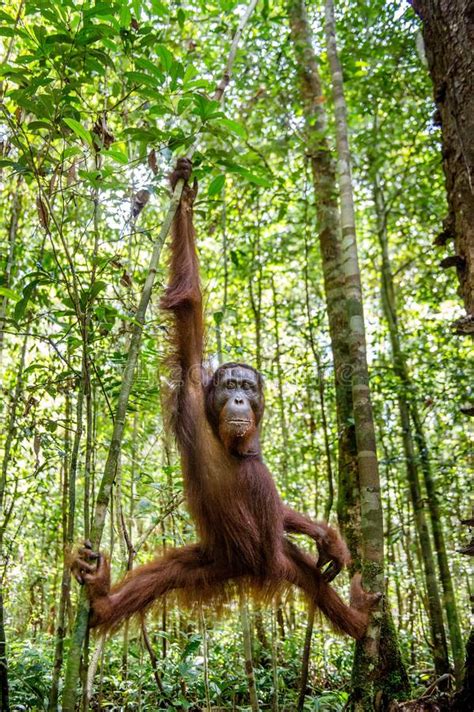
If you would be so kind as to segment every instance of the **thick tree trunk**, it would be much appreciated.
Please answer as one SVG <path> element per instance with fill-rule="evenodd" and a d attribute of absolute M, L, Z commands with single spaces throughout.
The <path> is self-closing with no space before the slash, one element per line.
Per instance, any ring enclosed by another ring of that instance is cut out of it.
<path fill-rule="evenodd" d="M 373 427 L 368 391 L 360 282 L 354 242 L 348 230 L 347 203 L 344 210 L 342 231 L 337 195 L 336 167 L 327 136 L 327 125 L 322 87 L 304 0 L 288 0 L 290 25 L 300 79 L 303 111 L 307 128 L 307 145 L 312 168 L 314 190 L 317 197 L 318 232 L 321 251 L 329 325 L 336 381 L 336 401 L 339 441 L 338 476 L 338 518 L 358 569 L 364 557 L 371 584 L 383 591 L 383 535 Z M 399 650 L 394 628 L 390 623 L 388 610 L 384 609 L 366 644 L 359 647 L 356 669 L 360 671 L 360 679 L 355 681 L 358 699 L 356 709 L 371 710 L 375 696 L 381 696 L 374 688 L 381 689 L 383 698 L 392 699 L 406 695 L 409 685 Z M 378 656 L 378 644 L 381 629 L 383 637 L 383 662 Z M 360 484 L 363 488 L 364 523 L 361 522 Z M 346 186 L 347 174 L 341 178 Z M 356 357 L 360 352 L 363 358 L 362 362 Z M 349 284 L 349 300 L 346 291 Z M 353 411 L 357 402 L 357 414 Z M 358 430 L 357 439 L 354 420 Z M 361 538 L 362 525 L 365 532 Z"/>
<path fill-rule="evenodd" d="M 335 33 L 334 8 L 332 1 L 327 0 L 325 6 L 325 21 L 326 39 L 332 84 L 336 126 L 337 174 L 341 208 L 342 245 L 341 252 L 348 323 L 349 358 L 358 463 L 361 517 L 362 562 L 365 586 L 374 591 L 384 591 L 383 519 L 380 492 L 380 484 L 367 361 L 364 318 L 360 271 L 358 261 L 350 151 L 348 139 L 347 112 L 345 100 L 341 65 L 338 56 Z M 364 639 L 357 643 L 352 678 L 352 691 L 350 709 L 367 711 L 374 709 L 375 690 L 374 685 L 378 675 L 380 659 L 380 641 L 383 613 L 381 608 L 372 615 L 368 631 Z"/>
<path fill-rule="evenodd" d="M 449 212 L 444 224 L 444 230 L 437 239 L 437 244 L 443 244 L 450 238 L 454 238 L 454 251 L 458 259 L 451 262 L 457 270 L 461 294 L 468 314 L 474 319 L 474 50 L 474 8 L 472 0 L 410 0 L 423 23 L 423 35 L 430 74 L 434 85 L 434 96 L 437 108 L 437 118 L 441 122 L 444 166 Z"/>
<path fill-rule="evenodd" d="M 349 353 L 347 332 L 348 324 L 344 291 L 344 277 L 341 267 L 341 235 L 337 195 L 336 168 L 327 137 L 327 121 L 324 106 L 324 98 L 315 54 L 312 43 L 312 35 L 303 0 L 289 0 L 288 9 L 295 57 L 299 75 L 304 118 L 306 123 L 307 153 L 311 163 L 314 191 L 317 198 L 317 226 L 321 255 L 335 379 L 338 438 L 338 521 L 357 567 L 360 559 L 360 523 L 358 467 L 353 415 L 351 384 L 349 374 Z"/>

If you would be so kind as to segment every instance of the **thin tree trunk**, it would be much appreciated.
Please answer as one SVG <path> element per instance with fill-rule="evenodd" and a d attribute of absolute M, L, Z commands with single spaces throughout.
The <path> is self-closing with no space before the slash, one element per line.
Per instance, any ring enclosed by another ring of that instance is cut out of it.
<path fill-rule="evenodd" d="M 223 298 L 220 313 L 214 316 L 216 324 L 216 339 L 218 362 L 220 366 L 223 362 L 222 331 L 222 326 L 226 315 L 228 296 L 228 284 L 229 280 L 228 255 L 227 224 L 226 195 L 224 186 L 222 198 L 221 223 L 222 231 L 222 243 L 224 270 L 224 275 Z"/>
<path fill-rule="evenodd" d="M 278 638 L 276 620 L 276 613 L 274 605 L 271 612 L 271 639 L 272 643 L 271 648 L 272 670 L 273 693 L 272 698 L 272 712 L 279 712 L 279 703 L 278 690 L 279 686 L 278 673 Z"/>
<path fill-rule="evenodd" d="M 259 706 L 254 671 L 252 654 L 251 631 L 250 623 L 249 619 L 247 602 L 244 591 L 240 594 L 240 613 L 243 638 L 243 643 L 245 660 L 244 661 L 251 708 L 253 712 L 259 712 Z"/>
<path fill-rule="evenodd" d="M 21 176 L 17 182 L 11 198 L 11 210 L 10 219 L 8 227 L 8 249 L 2 286 L 6 288 L 11 288 L 12 275 L 15 258 L 15 251 L 19 220 L 22 203 L 22 197 L 20 190 Z M 2 372 L 5 331 L 4 331 L 9 298 L 5 293 L 1 298 L 0 309 L 0 373 Z"/>
<path fill-rule="evenodd" d="M 255 328 L 255 345 L 256 353 L 255 355 L 256 367 L 260 372 L 262 365 L 262 322 L 261 318 L 262 302 L 262 266 L 260 244 L 259 208 L 257 202 L 257 219 L 256 236 L 252 246 L 252 257 L 249 275 L 249 285 L 250 304 L 254 318 Z M 256 295 L 254 289 L 254 283 L 256 275 Z M 257 269 L 254 267 L 257 262 Z"/>
<path fill-rule="evenodd" d="M 421 461 L 421 467 L 426 491 L 435 547 L 443 592 L 443 599 L 448 626 L 457 684 L 462 680 L 464 661 L 464 647 L 452 577 L 448 559 L 444 534 L 443 520 L 438 503 L 438 497 L 430 463 L 427 444 L 424 431 L 416 402 L 410 400 L 410 409 L 415 431 L 415 437 Z"/>
<path fill-rule="evenodd" d="M 427 588 L 429 613 L 436 673 L 438 677 L 447 672 L 449 668 L 446 639 L 437 576 L 425 511 L 426 504 L 429 511 L 443 590 L 443 595 L 457 680 L 461 679 L 463 663 L 463 645 L 451 575 L 447 558 L 442 521 L 437 501 L 437 495 L 432 476 L 426 442 L 416 402 L 412 397 L 413 388 L 399 332 L 396 295 L 388 247 L 387 224 L 387 215 L 377 175 L 374 175 L 374 201 L 377 217 L 377 232 L 382 254 L 382 295 L 383 307 L 388 325 L 393 357 L 394 369 L 403 390 L 398 399 L 399 409 L 402 426 L 402 435 L 413 508 L 421 548 Z M 418 461 L 421 461 L 421 467 L 427 494 L 426 502 L 420 487 Z M 417 442 L 420 458 L 416 457 L 415 442 Z"/>
<path fill-rule="evenodd" d="M 25 337 L 21 349 L 20 360 L 16 382 L 6 426 L 6 434 L 0 479 L 0 560 L 4 562 L 4 553 L 3 546 L 8 523 L 13 512 L 14 500 L 7 506 L 6 501 L 6 491 L 10 458 L 16 430 L 17 414 L 23 388 L 23 375 L 25 364 L 28 337 Z M 7 645 L 5 625 L 5 614 L 3 592 L 3 584 L 5 571 L 2 571 L 0 579 L 0 697 L 1 704 L 0 709 L 9 712 L 9 691 Z"/>
<path fill-rule="evenodd" d="M 153 647 L 149 638 L 147 630 L 144 621 L 142 621 L 142 626 L 141 626 L 143 641 L 149 655 L 152 666 L 154 678 L 158 688 L 163 697 L 166 698 L 166 695 L 161 678 L 158 667 L 158 659 L 154 651 Z"/>
<path fill-rule="evenodd" d="M 9 697 L 8 666 L 6 643 L 5 618 L 4 611 L 3 588 L 3 571 L 0 583 L 0 709 L 4 712 L 9 712 L 10 708 Z"/>
<path fill-rule="evenodd" d="M 66 624 L 65 617 L 67 605 L 70 596 L 71 580 L 71 574 L 69 560 L 74 543 L 75 519 L 76 487 L 80 447 L 83 430 L 83 417 L 85 388 L 84 373 L 84 363 L 83 371 L 77 398 L 75 431 L 71 454 L 71 460 L 68 475 L 67 510 L 67 522 L 63 563 L 63 568 L 55 648 L 51 687 L 49 701 L 49 712 L 56 712 L 58 704 L 58 695 L 60 672 L 62 667 L 64 650 L 64 640 L 66 633 Z"/>
<path fill-rule="evenodd" d="M 281 460 L 282 464 L 283 484 L 286 492 L 288 488 L 288 473 L 289 465 L 288 461 L 289 443 L 289 439 L 285 408 L 285 401 L 283 385 L 283 371 L 281 361 L 281 347 L 279 327 L 278 299 L 277 297 L 273 275 L 271 275 L 271 283 L 273 302 L 274 330 L 275 340 L 275 358 L 277 369 L 278 401 L 282 442 Z"/>
<path fill-rule="evenodd" d="M 312 393 L 312 384 L 308 377 L 306 380 L 306 408 L 309 419 L 309 430 L 310 444 L 312 456 L 312 463 L 314 490 L 314 499 L 313 508 L 316 519 L 318 517 L 320 497 L 321 496 L 319 484 L 320 450 L 316 442 L 316 420 L 313 406 Z"/>
<path fill-rule="evenodd" d="M 306 628 L 301 670 L 300 687 L 297 705 L 297 711 L 302 712 L 304 708 L 304 704 L 307 690 L 309 673 L 309 664 L 311 652 L 311 644 L 314 625 L 315 609 L 314 603 L 310 603 L 308 611 L 308 615 Z"/>
<path fill-rule="evenodd" d="M 262 614 L 262 610 L 258 602 L 257 602 L 253 610 L 253 618 L 255 622 L 255 630 L 259 641 L 263 649 L 268 651 L 270 647 L 269 643 L 265 629 L 263 616 Z"/>
<path fill-rule="evenodd" d="M 56 712 L 58 704 L 59 681 L 63 658 L 64 639 L 66 634 L 67 612 L 67 607 L 70 591 L 70 580 L 69 567 L 65 566 L 67 547 L 68 509 L 70 442 L 70 433 L 72 429 L 71 420 L 71 398 L 67 392 L 65 406 L 65 421 L 64 450 L 62 484 L 62 562 L 63 566 L 60 591 L 56 632 L 56 638 L 53 667 L 48 709 L 52 712 Z"/>
<path fill-rule="evenodd" d="M 87 672 L 86 689 L 85 689 L 83 698 L 84 704 L 84 711 L 87 712 L 89 703 L 92 697 L 94 680 L 99 662 L 104 652 L 106 640 L 106 635 L 102 634 L 97 642 L 91 657 Z"/>

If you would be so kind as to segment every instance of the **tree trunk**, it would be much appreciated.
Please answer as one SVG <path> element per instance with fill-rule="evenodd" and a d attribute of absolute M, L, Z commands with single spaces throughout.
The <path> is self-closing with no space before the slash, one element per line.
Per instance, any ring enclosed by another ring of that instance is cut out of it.
<path fill-rule="evenodd" d="M 275 358 L 277 375 L 278 397 L 278 406 L 282 441 L 281 458 L 281 468 L 283 485 L 285 494 L 288 492 L 288 477 L 289 465 L 288 461 L 289 445 L 289 440 L 288 427 L 285 410 L 284 381 L 283 370 L 281 360 L 282 356 L 279 323 L 278 297 L 276 291 L 273 275 L 270 277 L 272 293 L 274 324 L 275 350 Z"/>
<path fill-rule="evenodd" d="M 448 626 L 456 679 L 459 685 L 462 677 L 464 658 L 464 647 L 452 577 L 447 554 L 442 517 L 438 503 L 438 495 L 429 459 L 427 443 L 416 401 L 410 401 L 410 410 L 415 432 L 415 438 L 421 462 L 421 467 L 426 491 L 436 553 L 443 592 L 443 600 Z"/>
<path fill-rule="evenodd" d="M 311 163 L 314 192 L 317 197 L 317 225 L 321 256 L 335 378 L 338 439 L 338 520 L 357 567 L 360 556 L 360 515 L 358 491 L 358 472 L 351 387 L 348 377 L 349 352 L 347 334 L 347 317 L 344 293 L 344 276 L 341 269 L 341 240 L 335 166 L 327 136 L 327 122 L 324 106 L 324 98 L 305 5 L 301 0 L 289 0 L 288 10 L 296 63 L 299 76 L 304 118 L 306 125 L 307 153 Z"/>
<path fill-rule="evenodd" d="M 474 53 L 473 48 L 474 26 L 474 8 L 471 0 L 410 0 L 413 7 L 422 20 L 424 40 L 429 69 L 434 88 L 434 97 L 437 109 L 436 116 L 441 125 L 443 165 L 445 175 L 449 212 L 436 244 L 443 244 L 454 238 L 454 251 L 457 258 L 453 263 L 456 267 L 462 296 L 467 313 L 471 318 L 471 329 L 474 321 Z"/>
<path fill-rule="evenodd" d="M 342 243 L 341 248 L 341 265 L 344 276 L 345 300 L 348 323 L 349 359 L 358 465 L 361 521 L 361 544 L 363 580 L 367 590 L 384 592 L 384 546 L 383 515 L 374 422 L 372 409 L 368 368 L 361 278 L 358 257 L 348 124 L 342 70 L 337 49 L 333 0 L 325 0 L 325 30 L 334 104 L 338 162 L 337 171 L 341 210 Z M 380 708 L 380 697 L 383 705 L 394 698 L 408 693 L 408 678 L 400 655 L 398 643 L 387 602 L 371 615 L 368 630 L 363 640 L 357 643 L 352 676 L 352 690 L 349 709 L 366 712 Z"/>
<path fill-rule="evenodd" d="M 305 633 L 305 637 L 303 651 L 301 671 L 299 686 L 300 687 L 297 704 L 297 712 L 303 712 L 304 708 L 305 699 L 307 692 L 309 673 L 309 666 L 311 650 L 311 645 L 314 625 L 315 607 L 313 603 L 310 603 L 308 611 L 308 615 Z"/>
<path fill-rule="evenodd" d="M 22 179 L 21 176 L 18 180 L 10 199 L 11 201 L 11 213 L 8 228 L 8 247 L 2 286 L 5 288 L 11 288 L 12 276 L 15 259 L 15 251 L 19 220 L 22 204 L 22 196 L 20 192 L 20 186 Z M 9 300 L 8 296 L 4 294 L 1 299 L 0 304 L 0 372 L 1 374 L 3 363 L 3 354 L 5 334 L 5 324 Z"/>
<path fill-rule="evenodd" d="M 62 560 L 63 564 L 56 631 L 56 637 L 51 684 L 48 707 L 50 712 L 56 712 L 58 706 L 59 684 L 60 674 L 63 661 L 64 640 L 66 633 L 66 617 L 70 591 L 70 568 L 66 565 L 67 547 L 68 513 L 70 440 L 70 434 L 72 430 L 71 419 L 71 398 L 67 392 L 65 406 L 63 475 L 61 484 L 62 492 Z"/>
<path fill-rule="evenodd" d="M 0 579 L 0 709 L 4 712 L 9 712 L 10 708 L 9 699 L 8 664 L 6 645 L 5 618 L 4 612 L 3 589 L 2 582 Z"/>
<path fill-rule="evenodd" d="M 240 614 L 243 638 L 243 645 L 245 658 L 244 662 L 250 701 L 250 705 L 252 712 L 259 712 L 259 707 L 253 663 L 251 636 L 251 627 L 249 619 L 247 599 L 243 590 L 240 594 Z"/>
<path fill-rule="evenodd" d="M 338 475 L 338 519 L 358 569 L 362 552 L 359 489 L 362 483 L 364 507 L 364 548 L 365 570 L 378 590 L 383 591 L 383 530 L 374 434 L 368 391 L 360 281 L 353 232 L 348 234 L 343 222 L 344 246 L 342 242 L 335 165 L 327 138 L 327 125 L 322 88 L 305 5 L 301 0 L 290 0 L 288 5 L 291 29 L 300 81 L 304 115 L 307 128 L 307 145 L 312 167 L 314 190 L 317 197 L 318 228 L 336 384 L 336 402 L 339 442 Z M 377 627 L 383 626 L 384 665 L 379 665 L 377 631 L 372 631 L 365 648 L 359 646 L 357 669 L 360 673 L 355 686 L 360 699 L 359 709 L 370 710 L 373 705 L 374 689 L 372 682 L 377 677 L 377 684 L 389 698 L 403 697 L 408 691 L 408 680 L 401 658 L 393 626 L 388 625 L 388 612 L 384 611 Z M 350 269 L 346 273 L 343 268 L 342 247 Z M 359 430 L 357 441 L 354 425 L 354 415 Z M 346 283 L 348 279 L 352 281 L 347 298 Z M 363 479 L 360 484 L 359 473 L 362 468 Z M 354 399 L 359 409 L 354 414 Z M 361 347 L 362 359 L 356 357 Z M 348 219 L 346 205 L 344 218 Z"/>
<path fill-rule="evenodd" d="M 19 368 L 6 427 L 6 433 L 0 479 L 0 559 L 3 563 L 5 559 L 3 547 L 7 526 L 13 512 L 14 500 L 7 505 L 6 501 L 9 463 L 16 430 L 17 414 L 23 389 L 23 375 L 25 364 L 28 337 L 26 336 L 23 341 L 21 350 Z M 5 571 L 0 573 L 0 703 L 0 709 L 6 712 L 10 709 L 9 702 L 9 692 L 7 646 L 5 626 L 5 612 L 3 594 L 3 582 Z"/>

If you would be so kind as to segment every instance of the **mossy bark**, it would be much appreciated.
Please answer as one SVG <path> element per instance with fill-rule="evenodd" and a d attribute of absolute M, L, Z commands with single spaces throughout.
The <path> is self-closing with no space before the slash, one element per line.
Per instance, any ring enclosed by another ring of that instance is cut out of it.
<path fill-rule="evenodd" d="M 347 200 L 342 215 L 342 228 L 337 195 L 348 198 L 347 171 L 339 171 L 340 186 L 337 182 L 336 166 L 327 135 L 327 119 L 324 107 L 324 97 L 305 4 L 299 0 L 290 0 L 288 6 L 290 24 L 299 79 L 307 137 L 307 147 L 312 169 L 314 190 L 317 197 L 318 230 L 335 374 L 339 445 L 338 482 L 338 518 L 358 569 L 363 559 L 364 580 L 371 590 L 383 590 L 383 539 L 382 516 L 374 431 L 368 383 L 362 303 L 355 239 L 355 228 L 351 228 Z M 393 626 L 385 624 L 386 612 L 384 608 L 379 611 L 364 643 L 358 646 L 354 666 L 354 709 L 368 711 L 374 708 L 375 698 L 384 682 L 379 652 L 383 650 L 396 667 L 394 673 L 401 687 L 391 684 L 387 698 L 406 697 L 409 687 Z M 379 646 L 381 629 L 389 638 Z M 361 518 L 361 486 L 363 514 Z M 341 154 L 339 150 L 339 164 L 341 169 Z"/>
<path fill-rule="evenodd" d="M 424 41 L 428 65 L 434 88 L 434 97 L 437 108 L 436 117 L 441 126 L 443 148 L 442 152 L 449 211 L 436 244 L 443 244 L 453 240 L 455 254 L 460 258 L 456 267 L 460 290 L 468 315 L 474 318 L 474 65 L 473 39 L 474 15 L 472 0 L 409 0 L 422 20 Z"/>

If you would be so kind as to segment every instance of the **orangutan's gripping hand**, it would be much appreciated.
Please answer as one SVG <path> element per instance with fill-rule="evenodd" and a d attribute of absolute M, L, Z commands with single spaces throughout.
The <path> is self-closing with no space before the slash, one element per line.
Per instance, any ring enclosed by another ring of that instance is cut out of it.
<path fill-rule="evenodd" d="M 316 540 L 318 551 L 318 558 L 317 567 L 321 570 L 326 581 L 331 582 L 339 573 L 343 568 L 351 564 L 351 556 L 348 548 L 345 542 L 334 528 L 327 526 L 322 538 Z"/>
<path fill-rule="evenodd" d="M 78 550 L 73 557 L 71 563 L 71 571 L 78 583 L 86 587 L 86 592 L 91 604 L 91 609 L 90 626 L 93 627 L 101 624 L 103 618 L 102 613 L 109 608 L 110 576 L 110 567 L 107 558 L 101 553 L 97 553 L 92 550 L 92 546 L 89 541 L 85 541 L 83 547 Z"/>

